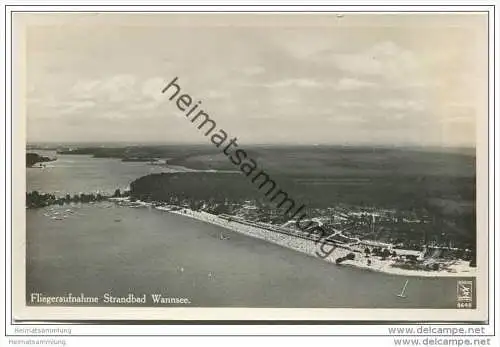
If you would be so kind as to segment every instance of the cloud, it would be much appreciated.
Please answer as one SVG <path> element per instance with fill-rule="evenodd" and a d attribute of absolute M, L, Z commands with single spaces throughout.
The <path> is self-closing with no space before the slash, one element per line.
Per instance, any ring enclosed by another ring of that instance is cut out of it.
<path fill-rule="evenodd" d="M 248 66 L 250 67 L 243 68 L 241 72 L 246 76 L 254 76 L 263 74 L 266 71 L 265 68 L 264 68 L 260 66 Z"/>
<path fill-rule="evenodd" d="M 90 99 L 94 97 L 95 97 L 96 91 L 99 86 L 100 86 L 101 82 L 102 81 L 96 80 L 78 80 L 72 87 L 70 90 L 70 94 L 75 98 Z"/>
<path fill-rule="evenodd" d="M 341 100 L 336 103 L 336 106 L 344 108 L 363 108 L 367 107 L 367 104 L 365 102 L 357 101 Z"/>
<path fill-rule="evenodd" d="M 59 105 L 59 113 L 62 114 L 71 114 L 79 112 L 86 110 L 95 108 L 96 104 L 94 101 L 88 100 L 77 101 L 79 100 L 76 101 L 68 102 L 64 104 Z"/>
<path fill-rule="evenodd" d="M 160 101 L 164 99 L 164 94 L 161 93 L 161 91 L 165 86 L 165 79 L 158 77 L 152 77 L 144 81 L 140 87 L 140 92 L 145 98 L 150 99 L 157 101 Z"/>
<path fill-rule="evenodd" d="M 149 140 L 158 135 L 157 124 L 177 121 L 164 131 L 172 141 L 200 141 L 195 130 L 191 135 L 178 130 L 187 125 L 183 115 L 161 90 L 174 76 L 178 76 L 182 91 L 203 102 L 203 107 L 218 123 L 249 141 L 273 141 L 276 128 L 284 139 L 296 138 L 302 141 L 326 142 L 335 141 L 338 136 L 354 143 L 359 140 L 364 141 L 367 133 L 388 142 L 409 138 L 425 127 L 429 142 L 440 141 L 444 127 L 455 118 L 473 120 L 478 108 L 477 86 L 485 81 L 477 71 L 485 58 L 477 59 L 480 42 L 471 47 L 463 44 L 471 41 L 472 34 L 462 28 L 450 28 L 443 16 L 434 16 L 428 19 L 433 25 L 409 25 L 402 16 L 387 16 L 383 25 L 378 25 L 374 16 L 347 16 L 340 21 L 333 15 L 334 21 L 311 19 L 311 25 L 300 25 L 293 17 L 281 18 L 271 25 L 222 25 L 197 27 L 171 24 L 165 17 L 158 18 L 158 25 L 129 26 L 126 18 L 119 16 L 111 22 L 103 22 L 102 26 L 68 24 L 63 32 L 55 26 L 33 28 L 28 44 L 28 91 L 27 98 L 29 131 L 37 135 L 51 133 L 51 140 L 63 124 L 91 123 L 90 128 L 72 126 L 72 135 L 76 140 L 99 139 L 88 131 L 98 124 L 103 134 L 112 131 L 116 136 L 105 136 L 106 140 L 134 138 Z M 254 130 L 256 116 L 262 118 L 262 134 Z M 452 101 L 463 101 L 470 104 L 452 107 Z M 461 137 L 457 141 L 474 141 L 474 136 Z M 30 122 L 35 120 L 41 131 L 34 129 Z"/>
<path fill-rule="evenodd" d="M 458 123 L 475 124 L 473 120 L 472 121 L 470 116 L 460 115 L 461 116 L 449 117 L 442 120 L 442 123 Z"/>
<path fill-rule="evenodd" d="M 55 93 L 50 91 L 46 94 L 28 97 L 29 117 L 43 119 L 51 118 L 66 119 L 73 117 L 87 117 L 106 120 L 121 119 L 134 116 L 142 110 L 141 117 L 151 116 L 154 112 L 165 100 L 164 96 L 161 91 L 165 83 L 164 79 L 159 77 L 148 77 L 140 79 L 130 74 L 117 74 L 100 78 L 86 79 L 79 79 L 74 84 Z"/>
<path fill-rule="evenodd" d="M 263 87 L 272 88 L 280 88 L 284 89 L 288 88 L 311 89 L 316 89 L 320 88 L 329 89 L 334 89 L 340 91 L 349 91 L 361 89 L 374 88 L 378 86 L 376 83 L 356 78 L 344 77 L 337 81 L 317 78 L 294 78 L 279 80 L 272 82 L 265 83 Z"/>
<path fill-rule="evenodd" d="M 368 88 L 373 88 L 377 86 L 377 84 L 372 82 L 365 81 L 353 78 L 343 78 L 336 84 L 336 89 L 341 90 L 354 90 Z"/>
<path fill-rule="evenodd" d="M 136 80 L 134 76 L 130 75 L 117 75 L 102 82 L 99 86 L 98 90 L 99 96 L 103 98 L 107 98 L 113 102 L 118 102 L 128 100 L 130 96 L 137 92 L 134 88 Z"/>
<path fill-rule="evenodd" d="M 97 98 L 102 99 L 107 99 L 111 101 L 118 102 L 129 98 L 135 91 L 134 89 L 136 81 L 135 76 L 124 74 L 126 75 L 117 75 L 98 80 L 95 79 L 91 80 L 79 80 L 70 90 L 70 96 L 79 99 L 93 99 Z"/>
<path fill-rule="evenodd" d="M 384 109 L 399 110 L 405 110 L 422 111 L 426 108 L 423 102 L 414 100 L 393 99 L 391 100 L 381 100 L 378 104 L 378 106 Z"/>
<path fill-rule="evenodd" d="M 341 115 L 335 115 L 328 118 L 329 122 L 335 123 L 356 124 L 365 123 L 366 121 L 363 117 L 352 115 L 347 115 L 343 114 Z"/>
<path fill-rule="evenodd" d="M 231 95 L 231 93 L 227 91 L 213 89 L 208 91 L 203 95 L 210 99 L 222 99 L 229 98 Z"/>
<path fill-rule="evenodd" d="M 318 81 L 314 79 L 302 78 L 294 78 L 292 79 L 286 79 L 266 84 L 265 83 L 265 87 L 274 88 L 292 87 L 307 88 L 318 88 L 322 86 L 322 84 L 318 82 Z"/>
<path fill-rule="evenodd" d="M 109 111 L 101 114 L 100 117 L 101 118 L 108 120 L 120 120 L 127 119 L 129 116 L 123 112 L 117 111 Z"/>
<path fill-rule="evenodd" d="M 330 53 L 329 57 L 339 69 L 358 76 L 363 75 L 379 76 L 385 79 L 396 80 L 402 80 L 405 78 L 418 76 L 419 66 L 417 58 L 413 52 L 402 48 L 394 42 L 388 41 L 377 43 L 370 48 L 361 52 L 342 54 Z"/>

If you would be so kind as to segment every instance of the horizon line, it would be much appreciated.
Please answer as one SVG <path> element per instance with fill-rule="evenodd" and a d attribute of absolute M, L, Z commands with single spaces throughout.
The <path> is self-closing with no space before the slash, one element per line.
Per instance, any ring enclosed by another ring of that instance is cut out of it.
<path fill-rule="evenodd" d="M 404 143 L 399 144 L 389 143 L 325 143 L 303 143 L 281 142 L 274 142 L 270 143 L 262 142 L 249 142 L 244 145 L 253 146 L 325 146 L 348 147 L 390 147 L 394 148 L 401 147 L 429 148 L 474 149 L 478 147 L 474 145 L 468 145 L 462 144 L 458 145 L 428 144 Z M 25 145 L 48 144 L 81 145 L 103 144 L 138 145 L 202 145 L 210 146 L 210 143 L 194 142 L 176 142 L 154 141 L 123 140 L 109 141 L 73 141 L 49 141 L 27 141 Z"/>

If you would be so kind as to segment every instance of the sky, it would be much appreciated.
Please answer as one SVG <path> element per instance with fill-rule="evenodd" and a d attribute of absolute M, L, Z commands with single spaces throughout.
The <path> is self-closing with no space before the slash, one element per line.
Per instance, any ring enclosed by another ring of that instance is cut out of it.
<path fill-rule="evenodd" d="M 25 100 L 27 123 L 27 141 L 32 142 L 134 142 L 207 143 L 207 139 L 161 91 L 176 76 L 183 92 L 202 102 L 200 107 L 224 130 L 241 144 L 268 143 L 374 145 L 475 146 L 477 122 L 486 118 L 487 76 L 487 16 L 480 14 L 198 14 L 125 14 L 69 13 L 65 14 L 15 14 L 14 23 L 25 53 Z"/>

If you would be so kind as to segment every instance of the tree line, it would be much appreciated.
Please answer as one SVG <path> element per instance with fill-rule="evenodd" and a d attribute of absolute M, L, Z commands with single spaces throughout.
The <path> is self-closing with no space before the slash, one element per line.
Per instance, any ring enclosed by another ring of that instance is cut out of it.
<path fill-rule="evenodd" d="M 119 197 L 128 196 L 128 192 L 121 192 L 120 189 L 116 189 L 112 195 L 108 195 L 99 193 L 88 193 L 90 194 L 83 193 L 71 195 L 67 194 L 63 197 L 58 197 L 53 194 L 49 193 L 41 193 L 37 191 L 27 192 L 26 195 L 26 206 L 29 208 L 39 208 L 48 206 L 53 205 L 61 205 L 73 203 L 82 203 L 97 202 L 105 200 L 111 197 Z"/>

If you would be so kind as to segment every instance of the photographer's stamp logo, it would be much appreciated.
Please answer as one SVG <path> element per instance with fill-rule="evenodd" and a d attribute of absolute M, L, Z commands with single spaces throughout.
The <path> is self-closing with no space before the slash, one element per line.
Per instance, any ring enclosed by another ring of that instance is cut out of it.
<path fill-rule="evenodd" d="M 457 301 L 460 302 L 472 302 L 473 288 L 473 281 L 472 281 L 461 280 L 457 282 Z"/>

